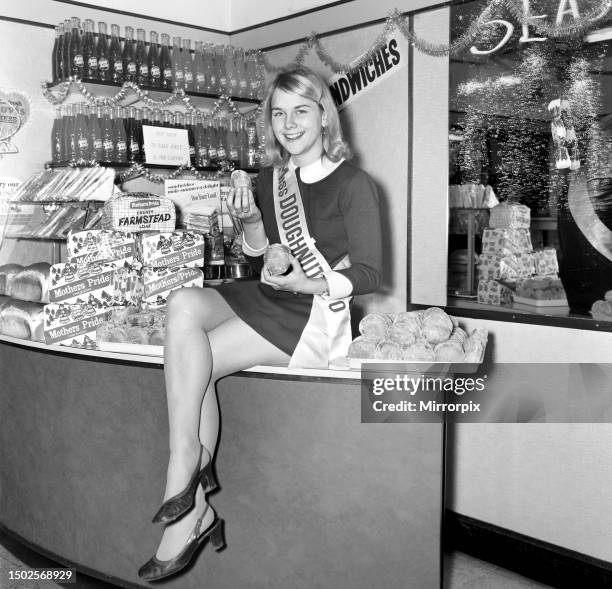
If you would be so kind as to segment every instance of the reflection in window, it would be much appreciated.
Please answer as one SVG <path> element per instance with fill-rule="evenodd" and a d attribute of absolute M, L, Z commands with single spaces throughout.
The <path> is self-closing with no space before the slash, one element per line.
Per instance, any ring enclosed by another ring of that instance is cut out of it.
<path fill-rule="evenodd" d="M 612 58 L 608 36 L 612 40 L 612 25 L 608 2 L 576 0 L 507 2 L 471 2 L 451 6 L 450 125 L 450 156 L 449 293 L 480 304 L 493 304 L 529 312 L 552 314 L 576 313 L 612 321 L 612 105 Z"/>

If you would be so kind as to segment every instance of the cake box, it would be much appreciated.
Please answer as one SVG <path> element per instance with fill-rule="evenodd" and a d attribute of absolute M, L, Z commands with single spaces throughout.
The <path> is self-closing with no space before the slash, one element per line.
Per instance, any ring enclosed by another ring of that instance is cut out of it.
<path fill-rule="evenodd" d="M 182 267 L 150 268 L 146 267 L 142 269 L 143 285 L 143 300 L 149 307 L 160 307 L 165 305 L 171 292 L 179 288 L 198 286 L 196 287 L 202 287 L 204 278 L 203 272 L 198 268 Z"/>
<path fill-rule="evenodd" d="M 67 237 L 67 261 L 81 265 L 93 263 L 103 263 L 112 262 L 116 266 L 122 266 L 126 265 L 133 266 L 136 261 L 136 242 L 134 234 L 107 230 L 91 230 L 72 232 Z"/>
<path fill-rule="evenodd" d="M 205 244 L 203 235 L 189 231 L 143 233 L 139 235 L 138 244 L 139 258 L 143 266 L 151 268 L 177 267 L 184 267 L 199 268 L 204 266 L 205 256 Z"/>
<path fill-rule="evenodd" d="M 57 344 L 85 348 L 95 348 L 96 330 L 98 326 L 109 319 L 111 314 L 111 308 L 87 303 L 82 304 L 72 303 L 50 303 L 44 306 L 44 335 L 46 344 Z"/>

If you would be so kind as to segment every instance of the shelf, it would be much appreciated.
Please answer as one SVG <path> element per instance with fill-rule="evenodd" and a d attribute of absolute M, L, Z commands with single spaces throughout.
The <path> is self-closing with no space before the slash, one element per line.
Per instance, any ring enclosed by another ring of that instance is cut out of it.
<path fill-rule="evenodd" d="M 113 91 L 122 89 L 123 83 L 107 81 L 101 81 L 82 77 L 81 82 L 86 85 L 98 88 L 107 88 Z M 142 85 L 138 87 L 143 91 L 147 91 L 149 98 L 161 100 L 174 93 L 172 89 L 163 89 L 147 85 Z M 219 100 L 221 96 L 215 93 L 202 93 L 190 91 L 185 91 L 186 95 L 191 97 L 209 100 Z M 255 105 L 259 104 L 261 100 L 257 98 L 248 98 L 233 96 L 227 96 L 234 102 Z M 63 81 L 57 81 L 55 82 L 48 82 L 46 85 L 47 89 L 52 90 L 63 83 Z M 142 101 L 138 95 L 131 95 L 137 99 L 130 104 Z"/>
<path fill-rule="evenodd" d="M 5 235 L 3 239 L 19 240 L 42 241 L 64 242 L 68 239 L 66 237 L 54 236 L 48 236 L 50 237 L 42 236 L 34 236 L 26 234 L 14 234 L 10 235 Z"/>
<path fill-rule="evenodd" d="M 97 165 L 101 167 L 106 167 L 122 169 L 128 169 L 135 165 L 141 166 L 147 169 L 158 169 L 160 170 L 167 169 L 177 170 L 179 166 L 167 166 L 159 164 L 148 164 L 140 162 L 113 162 L 101 161 L 93 163 L 76 164 L 68 161 L 60 162 L 48 162 L 44 165 L 48 168 L 54 169 L 70 167 L 93 167 Z M 240 169 L 253 174 L 259 173 L 260 168 L 236 168 L 230 167 L 225 169 L 214 166 L 193 166 L 198 172 L 219 172 L 228 173 L 236 169 Z M 185 169 L 189 170 L 190 168 Z"/>

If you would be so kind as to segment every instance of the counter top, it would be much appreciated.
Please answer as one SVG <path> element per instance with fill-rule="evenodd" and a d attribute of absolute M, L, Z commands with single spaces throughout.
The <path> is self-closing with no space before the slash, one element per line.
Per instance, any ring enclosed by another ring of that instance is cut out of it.
<path fill-rule="evenodd" d="M 48 345 L 44 343 L 16 338 L 0 334 L 0 341 L 32 349 L 39 349 L 46 352 L 71 356 L 90 357 L 94 359 L 105 359 L 111 361 L 127 363 L 136 363 L 163 366 L 164 360 L 162 356 L 122 353 L 73 347 L 54 344 Z M 290 368 L 286 365 L 257 365 L 240 372 L 242 376 L 261 376 L 285 380 L 289 379 L 310 380 L 359 380 L 361 376 L 360 369 L 339 370 L 323 369 Z"/>

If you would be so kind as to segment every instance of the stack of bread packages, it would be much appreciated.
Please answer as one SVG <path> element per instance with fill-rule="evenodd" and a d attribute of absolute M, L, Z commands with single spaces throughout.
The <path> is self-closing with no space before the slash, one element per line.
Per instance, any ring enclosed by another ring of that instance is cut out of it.
<path fill-rule="evenodd" d="M 131 193 L 114 199 L 105 205 L 102 220 L 103 226 L 113 229 L 128 230 L 134 235 L 138 265 L 138 305 L 130 305 L 120 310 L 114 310 L 109 319 L 97 329 L 97 338 L 101 341 L 150 345 L 163 345 L 165 318 L 165 305 L 171 292 L 180 288 L 196 286 L 202 287 L 204 278 L 202 269 L 205 259 L 204 235 L 196 231 L 176 229 L 176 213 L 175 204 L 167 198 L 145 193 Z"/>
<path fill-rule="evenodd" d="M 0 267 L 0 334 L 23 339 L 44 342 L 43 323 L 43 314 L 44 304 L 48 302 L 50 265 L 44 262 L 40 262 L 25 266 L 18 264 L 7 264 Z"/>
<path fill-rule="evenodd" d="M 95 348 L 96 328 L 109 318 L 112 308 L 139 304 L 140 294 L 135 235 L 127 231 L 93 230 L 71 232 L 67 239 L 67 261 L 50 266 L 49 302 L 44 308 L 44 330 L 46 343 L 88 348 Z"/>
<path fill-rule="evenodd" d="M 491 209 L 490 214 L 489 227 L 483 231 L 482 253 L 478 263 L 478 302 L 495 305 L 511 305 L 516 297 L 534 300 L 565 300 L 565 293 L 558 275 L 558 264 L 556 250 L 550 247 L 533 250 L 530 233 L 530 210 L 527 206 L 505 202 Z"/>
<path fill-rule="evenodd" d="M 423 362 L 450 362 L 481 363 L 487 340 L 487 331 L 478 327 L 469 334 L 460 326 L 455 318 L 448 315 L 440 308 L 431 307 L 427 309 L 396 313 L 372 313 L 365 316 L 359 324 L 360 335 L 352 341 L 347 354 L 349 361 L 363 359 Z"/>

